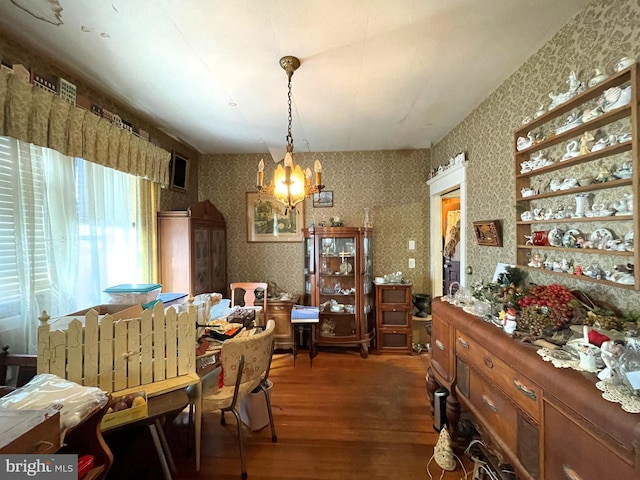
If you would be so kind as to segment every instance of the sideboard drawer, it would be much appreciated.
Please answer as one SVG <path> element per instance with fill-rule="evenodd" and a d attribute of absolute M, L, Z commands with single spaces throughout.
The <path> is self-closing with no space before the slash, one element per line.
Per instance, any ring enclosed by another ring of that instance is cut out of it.
<path fill-rule="evenodd" d="M 558 479 L 573 478 L 581 480 L 626 479 L 639 478 L 637 473 L 631 465 L 631 460 L 626 460 L 616 451 L 595 438 L 592 433 L 585 430 L 566 413 L 561 411 L 549 403 L 545 401 L 544 434 L 545 438 L 544 447 L 544 479 Z"/>
<path fill-rule="evenodd" d="M 503 361 L 478 344 L 474 339 L 460 331 L 456 331 L 455 337 L 456 345 L 456 354 L 465 359 L 471 365 L 488 378 L 510 398 L 518 404 L 535 422 L 539 423 L 541 416 L 541 406 L 542 398 L 541 389 L 531 381 L 521 374 L 517 372 Z"/>
<path fill-rule="evenodd" d="M 481 420 L 481 423 L 492 430 L 491 434 L 496 438 L 501 438 L 512 451 L 516 451 L 517 433 L 517 428 L 516 428 L 518 417 L 516 408 L 500 391 L 496 389 L 472 368 L 470 368 L 469 377 L 470 402 L 477 409 L 477 413 Z"/>
<path fill-rule="evenodd" d="M 451 326 L 437 317 L 433 317 L 432 326 L 432 349 L 432 368 L 448 382 L 452 381 L 455 375 L 453 363 L 452 334 Z"/>

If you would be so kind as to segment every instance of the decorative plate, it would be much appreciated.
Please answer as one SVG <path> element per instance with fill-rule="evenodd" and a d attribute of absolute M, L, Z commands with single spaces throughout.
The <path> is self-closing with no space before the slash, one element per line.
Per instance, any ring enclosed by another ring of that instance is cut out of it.
<path fill-rule="evenodd" d="M 635 251 L 634 250 L 634 231 L 630 231 L 625 234 L 624 238 L 624 242 L 625 250 L 631 252 Z"/>
<path fill-rule="evenodd" d="M 351 273 L 352 271 L 352 264 L 349 262 L 345 262 L 340 265 L 340 273 L 345 274 Z"/>
<path fill-rule="evenodd" d="M 614 237 L 613 233 L 609 230 L 605 228 L 601 228 L 594 231 L 591 235 L 590 240 L 593 244 L 593 248 L 604 248 L 604 247 L 608 241 L 613 239 Z"/>
<path fill-rule="evenodd" d="M 566 248 L 578 248 L 578 239 L 579 239 L 584 237 L 579 230 L 570 229 L 563 235 L 562 240 L 562 245 Z"/>
<path fill-rule="evenodd" d="M 549 231 L 548 238 L 549 245 L 556 247 L 560 247 L 563 246 L 563 239 L 564 231 L 556 227 L 554 227 Z"/>

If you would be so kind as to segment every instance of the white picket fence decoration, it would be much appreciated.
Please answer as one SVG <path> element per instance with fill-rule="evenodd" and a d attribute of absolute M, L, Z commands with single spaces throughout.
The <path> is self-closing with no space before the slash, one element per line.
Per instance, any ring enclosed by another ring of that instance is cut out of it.
<path fill-rule="evenodd" d="M 152 309 L 143 311 L 140 318 L 114 321 L 109 313 L 100 318 L 95 310 L 88 311 L 83 322 L 76 317 L 69 323 L 67 329 L 50 331 L 49 316 L 43 311 L 38 329 L 38 348 L 37 373 L 52 373 L 85 386 L 96 386 L 107 392 L 121 395 L 144 390 L 149 397 L 197 383 L 195 352 L 196 346 L 195 308 L 191 305 L 186 312 L 178 314 L 174 308 L 165 309 L 162 302 L 157 302 Z"/>

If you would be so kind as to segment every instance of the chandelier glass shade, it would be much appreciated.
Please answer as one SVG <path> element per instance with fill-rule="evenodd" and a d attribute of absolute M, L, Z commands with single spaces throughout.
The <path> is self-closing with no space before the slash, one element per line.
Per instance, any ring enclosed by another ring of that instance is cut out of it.
<path fill-rule="evenodd" d="M 316 193 L 321 192 L 324 187 L 322 183 L 322 167 L 319 161 L 315 160 L 314 166 L 315 176 L 313 180 L 310 168 L 303 170 L 301 166 L 294 163 L 293 158 L 293 140 L 291 132 L 292 115 L 291 110 L 291 77 L 300 64 L 296 57 L 286 56 L 280 60 L 281 67 L 287 72 L 288 80 L 288 118 L 287 149 L 283 164 L 278 164 L 274 173 L 273 179 L 269 185 L 264 185 L 264 161 L 260 160 L 258 168 L 257 181 L 257 189 L 259 193 L 269 194 L 285 206 L 285 215 L 289 212 L 299 203 Z"/>

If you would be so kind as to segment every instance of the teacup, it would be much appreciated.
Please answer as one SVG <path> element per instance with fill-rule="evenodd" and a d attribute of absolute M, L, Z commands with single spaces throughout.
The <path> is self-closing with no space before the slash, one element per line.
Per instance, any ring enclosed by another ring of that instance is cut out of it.
<path fill-rule="evenodd" d="M 520 216 L 522 221 L 528 221 L 532 220 L 532 216 L 531 211 L 524 211 L 526 212 L 522 212 Z"/>

